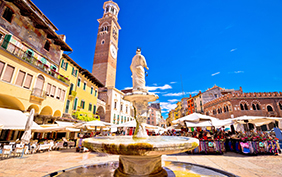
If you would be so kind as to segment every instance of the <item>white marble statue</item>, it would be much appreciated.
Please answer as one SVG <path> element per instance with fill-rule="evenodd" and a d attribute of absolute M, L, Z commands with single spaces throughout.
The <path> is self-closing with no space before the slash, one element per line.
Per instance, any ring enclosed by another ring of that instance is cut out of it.
<path fill-rule="evenodd" d="M 143 91 L 147 91 L 145 87 L 145 72 L 144 67 L 148 70 L 150 69 L 147 66 L 147 64 L 144 56 L 142 55 L 141 54 L 141 50 L 139 49 L 137 49 L 136 54 L 133 58 L 132 61 L 130 68 L 132 72 L 133 88 L 133 92 L 134 90 Z"/>

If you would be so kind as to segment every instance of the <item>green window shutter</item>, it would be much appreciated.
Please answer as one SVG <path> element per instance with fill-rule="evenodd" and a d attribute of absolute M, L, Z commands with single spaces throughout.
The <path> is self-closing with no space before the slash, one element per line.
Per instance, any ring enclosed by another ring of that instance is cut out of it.
<path fill-rule="evenodd" d="M 7 49 L 9 43 L 12 36 L 13 35 L 8 34 L 6 35 L 5 35 L 3 43 L 2 42 L 2 47 L 5 49 Z"/>
<path fill-rule="evenodd" d="M 72 67 L 72 75 L 74 75 L 74 67 Z"/>
<path fill-rule="evenodd" d="M 65 70 L 67 70 L 68 64 L 67 62 L 66 65 Z"/>
<path fill-rule="evenodd" d="M 64 65 L 64 60 L 62 58 L 61 67 L 62 69 Z"/>
<path fill-rule="evenodd" d="M 93 94 L 93 87 L 91 87 L 91 94 Z"/>
<path fill-rule="evenodd" d="M 96 105 L 94 105 L 93 110 L 93 114 L 96 114 Z"/>
<path fill-rule="evenodd" d="M 75 76 L 77 76 L 78 70 L 76 70 Z"/>
<path fill-rule="evenodd" d="M 77 104 L 77 100 L 78 102 L 77 98 L 75 98 L 74 103 L 73 111 L 74 110 L 76 110 Z"/>

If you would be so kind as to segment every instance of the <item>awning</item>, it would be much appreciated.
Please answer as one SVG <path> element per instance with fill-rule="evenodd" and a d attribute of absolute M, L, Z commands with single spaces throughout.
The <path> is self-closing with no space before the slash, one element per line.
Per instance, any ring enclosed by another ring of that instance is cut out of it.
<path fill-rule="evenodd" d="M 18 110 L 9 109 L 1 108 L 0 109 L 0 124 L 4 125 L 2 129 L 21 130 L 25 130 L 25 126 L 28 118 L 27 115 Z M 39 129 L 41 128 L 37 123 L 33 122 L 31 129 L 33 130 L 35 129 Z"/>
<path fill-rule="evenodd" d="M 74 122 L 67 122 L 57 121 L 55 122 L 59 125 L 57 126 L 63 127 L 74 128 L 75 126 L 74 127 Z"/>
<path fill-rule="evenodd" d="M 197 123 L 191 122 L 186 122 L 186 126 L 189 127 L 209 127 L 213 126 L 211 122 L 209 121 L 206 121 Z"/>

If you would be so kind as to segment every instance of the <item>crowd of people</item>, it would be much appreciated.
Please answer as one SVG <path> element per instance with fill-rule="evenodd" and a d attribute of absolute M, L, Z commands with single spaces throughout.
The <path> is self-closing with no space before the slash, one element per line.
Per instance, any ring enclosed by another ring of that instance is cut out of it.
<path fill-rule="evenodd" d="M 197 128 L 192 132 L 186 131 L 183 128 L 179 133 L 175 130 L 170 130 L 162 134 L 164 136 L 182 136 L 193 137 L 199 139 L 199 144 L 198 148 L 194 149 L 191 153 L 206 153 L 204 154 L 212 153 L 216 153 L 221 154 L 227 151 L 231 151 L 239 153 L 256 155 L 257 154 L 272 154 L 277 155 L 282 152 L 279 145 L 279 141 L 274 132 L 269 132 L 255 131 L 251 130 L 246 132 L 241 132 L 226 130 L 222 128 L 216 129 L 207 130 L 205 129 Z"/>

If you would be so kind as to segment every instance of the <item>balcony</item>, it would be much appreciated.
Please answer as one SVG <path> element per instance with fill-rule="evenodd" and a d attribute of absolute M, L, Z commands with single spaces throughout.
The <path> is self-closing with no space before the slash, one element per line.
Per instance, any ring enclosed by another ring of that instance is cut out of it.
<path fill-rule="evenodd" d="M 46 96 L 46 91 L 41 90 L 43 89 L 33 88 L 32 90 L 30 99 L 34 101 L 42 102 L 42 101 L 46 99 L 47 95 Z"/>
<path fill-rule="evenodd" d="M 4 41 L 0 48 L 8 52 L 18 58 L 24 61 L 34 67 L 42 71 L 58 80 L 62 81 L 63 82 L 68 85 L 69 85 L 70 82 L 69 79 L 58 73 L 54 68 L 50 68 L 47 64 L 45 64 L 41 61 L 33 57 L 32 54 L 27 51 L 22 50 L 22 49 L 8 41 L 4 39 Z M 42 58 L 44 58 L 43 56 Z M 6 47 L 3 47 L 4 46 Z"/>

